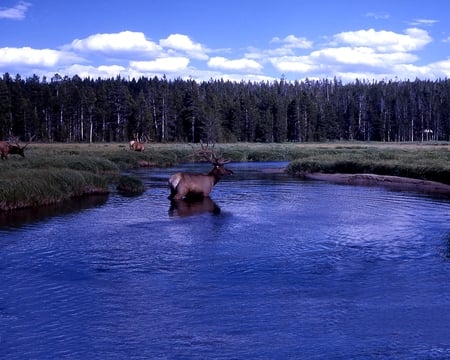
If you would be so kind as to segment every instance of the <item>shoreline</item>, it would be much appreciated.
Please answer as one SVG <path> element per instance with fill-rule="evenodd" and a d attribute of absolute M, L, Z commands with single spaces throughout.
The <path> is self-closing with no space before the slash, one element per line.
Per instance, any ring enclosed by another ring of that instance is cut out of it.
<path fill-rule="evenodd" d="M 363 174 L 325 173 L 314 172 L 301 174 L 301 177 L 312 180 L 328 181 L 340 184 L 372 186 L 380 186 L 387 187 L 391 189 L 402 190 L 416 191 L 433 194 L 445 195 L 450 197 L 450 185 L 434 181 L 386 175 L 368 174 Z"/>

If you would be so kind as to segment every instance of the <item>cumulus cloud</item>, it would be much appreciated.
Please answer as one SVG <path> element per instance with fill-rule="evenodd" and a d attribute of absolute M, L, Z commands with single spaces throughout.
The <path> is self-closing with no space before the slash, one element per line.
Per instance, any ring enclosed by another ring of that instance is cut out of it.
<path fill-rule="evenodd" d="M 169 49 L 175 52 L 181 52 L 186 54 L 193 58 L 201 60 L 208 60 L 207 50 L 202 44 L 196 43 L 191 40 L 187 35 L 179 34 L 171 34 L 168 38 L 159 40 L 159 43 L 161 47 Z"/>
<path fill-rule="evenodd" d="M 190 60 L 185 57 L 169 57 L 167 58 L 160 58 L 150 61 L 131 61 L 130 66 L 135 70 L 141 72 L 152 72 L 150 73 L 156 72 L 163 73 L 168 72 L 170 73 L 180 71 L 187 69 Z"/>
<path fill-rule="evenodd" d="M 0 7 L 0 18 L 18 20 L 23 20 L 25 17 L 26 13 L 28 9 L 31 5 L 30 3 L 22 1 L 21 0 L 18 4 L 13 7 L 10 8 Z"/>
<path fill-rule="evenodd" d="M 119 75 L 128 75 L 127 70 L 125 67 L 117 65 L 111 65 L 107 66 L 103 65 L 97 67 L 89 65 L 74 64 L 65 68 L 61 68 L 56 72 L 66 74 L 72 76 L 77 75 L 82 78 L 88 78 L 86 77 L 97 78 L 113 78 Z M 51 77 L 53 73 L 48 73 L 47 76 Z"/>
<path fill-rule="evenodd" d="M 316 66 L 309 56 L 285 56 L 281 57 L 275 57 L 270 59 L 271 64 L 281 73 L 290 72 L 302 73 L 304 74 L 313 71 L 316 67 Z"/>
<path fill-rule="evenodd" d="M 119 53 L 154 54 L 158 53 L 162 50 L 159 45 L 147 39 L 144 33 L 140 32 L 125 31 L 117 33 L 105 33 L 92 35 L 84 39 L 75 39 L 71 44 L 71 48 L 78 51 L 89 52 L 96 52 L 109 53 L 117 55 Z"/>
<path fill-rule="evenodd" d="M 246 58 L 240 59 L 230 60 L 223 57 L 213 57 L 208 61 L 208 65 L 210 68 L 226 70 L 239 71 L 248 71 L 252 72 L 254 71 L 258 72 L 262 70 L 262 65 L 254 60 L 250 59 L 244 59 Z"/>
<path fill-rule="evenodd" d="M 426 30 L 415 28 L 410 28 L 405 30 L 405 34 L 401 34 L 386 30 L 377 31 L 373 29 L 343 32 L 334 35 L 334 41 L 338 44 L 347 44 L 351 46 L 363 46 L 373 48 L 380 52 L 406 52 L 419 50 L 432 41 L 432 39 Z"/>
<path fill-rule="evenodd" d="M 333 41 L 315 49 L 307 54 L 298 54 L 294 51 L 282 53 L 287 49 L 284 45 L 270 53 L 261 51 L 258 55 L 265 54 L 274 68 L 281 73 L 289 73 L 310 78 L 324 78 L 337 77 L 345 81 L 349 81 L 359 78 L 382 79 L 399 77 L 403 75 L 407 78 L 425 77 L 430 70 L 429 66 L 416 64 L 419 60 L 417 53 L 433 40 L 426 30 L 415 28 L 410 28 L 401 33 L 383 30 L 377 31 L 373 29 L 342 32 L 332 36 Z M 445 64 L 440 64 L 435 72 L 445 74 Z M 280 39 L 276 40 L 281 43 Z"/>
<path fill-rule="evenodd" d="M 343 32 L 330 36 L 332 42 L 317 44 L 299 35 L 290 34 L 284 37 L 274 37 L 269 40 L 266 48 L 247 47 L 245 54 L 240 53 L 241 49 L 211 49 L 183 34 L 172 34 L 165 38 L 155 41 L 150 40 L 143 32 L 127 31 L 112 33 L 94 34 L 85 38 L 75 40 L 59 49 L 34 49 L 29 47 L 17 48 L 0 48 L 0 70 L 11 72 L 12 68 L 47 76 L 50 72 L 73 76 L 105 78 L 119 76 L 130 78 L 137 78 L 141 76 L 161 76 L 166 74 L 172 77 L 188 78 L 200 81 L 207 81 L 211 78 L 219 78 L 236 81 L 246 80 L 255 81 L 271 81 L 285 73 L 296 79 L 306 78 L 317 79 L 337 77 L 345 81 L 352 81 L 357 78 L 364 79 L 421 78 L 450 77 L 450 60 L 438 61 L 431 64 L 420 64 L 420 52 L 433 40 L 427 31 L 412 26 L 400 33 L 386 30 L 367 29 Z M 213 53 L 227 56 L 208 56 Z"/>
<path fill-rule="evenodd" d="M 440 61 L 432 63 L 429 66 L 429 71 L 428 73 L 436 74 L 436 78 L 450 78 L 450 59 L 446 60 Z"/>
<path fill-rule="evenodd" d="M 338 48 L 329 48 L 312 52 L 310 57 L 318 62 L 322 62 L 334 64 L 346 64 L 351 65 L 362 64 L 375 67 L 383 67 L 398 63 L 411 62 L 417 60 L 417 56 L 409 53 L 396 52 L 388 53 L 377 53 L 373 48 L 365 47 L 358 47 L 354 48 L 346 47 L 342 47 Z"/>
<path fill-rule="evenodd" d="M 24 66 L 53 67 L 61 63 L 75 61 L 81 61 L 82 59 L 70 53 L 62 51 L 50 49 L 34 49 L 29 47 L 15 48 L 6 47 L 4 48 L 0 48 L 0 66 Z"/>

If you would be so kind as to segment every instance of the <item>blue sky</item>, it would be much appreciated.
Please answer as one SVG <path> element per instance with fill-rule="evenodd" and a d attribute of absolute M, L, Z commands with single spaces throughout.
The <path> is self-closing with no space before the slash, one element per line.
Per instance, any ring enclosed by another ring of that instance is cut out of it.
<path fill-rule="evenodd" d="M 0 0 L 0 74 L 6 73 L 28 77 L 34 74 L 51 78 L 56 73 L 62 76 L 116 77 L 137 78 L 141 76 L 192 79 L 199 81 L 207 81 L 212 78 L 237 81 L 263 81 L 284 78 L 291 81 L 309 79 L 337 78 L 345 82 L 360 80 L 376 80 L 437 79 L 450 77 L 450 1 L 444 0 L 304 0 L 184 0 L 89 0 L 66 1 L 58 0 Z"/>

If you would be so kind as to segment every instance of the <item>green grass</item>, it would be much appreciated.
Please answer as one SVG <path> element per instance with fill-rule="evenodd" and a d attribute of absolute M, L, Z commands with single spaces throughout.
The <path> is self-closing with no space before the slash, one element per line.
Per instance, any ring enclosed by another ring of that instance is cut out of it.
<path fill-rule="evenodd" d="M 86 171 L 74 170 L 66 168 L 49 168 L 47 169 L 19 169 L 2 174 L 0 181 L 0 208 L 3 210 L 12 210 L 20 208 L 47 205 L 63 201 L 73 197 L 96 193 L 108 193 L 108 182 L 105 177 Z"/>
<path fill-rule="evenodd" d="M 145 190 L 141 180 L 130 176 L 120 176 L 121 171 L 146 166 L 166 167 L 180 163 L 198 161 L 193 155 L 193 147 L 189 144 L 148 144 L 144 153 L 130 151 L 127 144 L 112 143 L 100 144 L 42 144 L 34 143 L 27 149 L 25 158 L 13 155 L 7 160 L 0 161 L 0 210 L 10 210 L 23 207 L 38 206 L 60 202 L 71 197 L 95 193 L 107 193 L 113 184 L 121 191 L 139 193 Z M 383 175 L 395 175 L 437 181 L 450 184 L 450 147 L 449 143 L 429 144 L 338 143 L 301 144 L 295 143 L 272 144 L 248 143 L 216 144 L 215 149 L 217 154 L 233 162 L 256 161 L 290 161 L 287 171 L 294 175 L 307 172 L 342 173 L 373 173 Z"/>
<path fill-rule="evenodd" d="M 119 177 L 117 187 L 118 190 L 125 194 L 131 195 L 140 194 L 144 192 L 145 191 L 145 187 L 141 179 L 127 175 L 123 175 Z"/>
<path fill-rule="evenodd" d="M 369 173 L 381 175 L 389 175 L 429 180 L 450 184 L 450 149 L 444 147 L 440 148 L 417 147 L 401 148 L 374 147 L 368 148 L 361 147 L 359 148 L 349 148 L 307 152 L 302 157 L 297 159 L 289 164 L 287 171 L 292 174 L 300 174 L 310 172 L 335 173 Z"/>

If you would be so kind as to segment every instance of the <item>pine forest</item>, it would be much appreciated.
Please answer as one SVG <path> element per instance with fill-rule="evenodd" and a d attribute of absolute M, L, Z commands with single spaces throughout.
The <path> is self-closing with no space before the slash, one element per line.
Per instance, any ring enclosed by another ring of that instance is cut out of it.
<path fill-rule="evenodd" d="M 0 141 L 15 135 L 24 141 L 34 135 L 39 142 L 122 142 L 137 138 L 158 142 L 197 142 L 201 140 L 215 142 L 316 142 L 344 140 L 395 142 L 426 141 L 450 141 L 450 80 L 360 81 L 345 84 L 338 80 L 317 80 L 287 81 L 283 78 L 273 82 L 235 82 L 223 80 L 212 80 L 200 83 L 192 80 L 159 78 L 126 79 L 122 78 L 98 79 L 54 76 L 50 79 L 35 76 L 24 79 L 19 75 L 12 77 L 6 72 L 0 79 Z"/>

